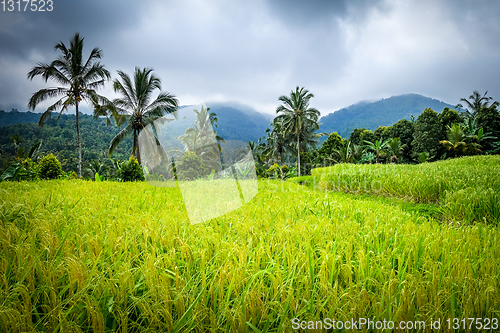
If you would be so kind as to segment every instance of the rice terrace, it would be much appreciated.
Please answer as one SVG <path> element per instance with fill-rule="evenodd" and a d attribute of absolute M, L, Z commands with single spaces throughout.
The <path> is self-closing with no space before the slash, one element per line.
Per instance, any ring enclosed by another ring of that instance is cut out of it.
<path fill-rule="evenodd" d="M 429 320 L 433 318 L 499 318 L 500 234 L 498 228 L 498 200 L 490 200 L 490 194 L 499 198 L 498 156 L 481 156 L 427 164 L 438 176 L 454 173 L 468 165 L 474 181 L 460 189 L 443 187 L 447 207 L 432 203 L 422 208 L 411 201 L 435 202 L 434 194 L 426 192 L 426 186 L 413 182 L 420 192 L 408 191 L 409 200 L 399 200 L 398 187 L 388 187 L 385 193 L 395 195 L 379 198 L 324 191 L 278 180 L 259 180 L 259 194 L 246 206 L 207 223 L 190 224 L 178 189 L 153 187 L 145 183 L 92 182 L 77 180 L 61 180 L 2 183 L 1 238 L 1 313 L 2 331 L 189 331 L 290 331 L 292 317 L 307 320 L 334 318 L 345 321 L 362 317 L 391 320 Z M 484 214 L 480 221 L 468 219 L 475 211 Z M 397 183 L 398 173 L 386 179 L 388 184 Z M 320 168 L 319 184 L 329 174 Z M 461 183 L 458 176 L 449 183 Z M 425 174 L 417 181 L 425 183 Z"/>
<path fill-rule="evenodd" d="M 382 1 L 380 6 L 350 2 L 291 2 L 285 6 L 269 1 L 233 4 L 210 1 L 210 6 L 188 1 L 141 7 L 89 0 L 99 10 L 94 19 L 81 21 L 90 8 L 46 1 L 5 1 L 0 4 L 0 41 L 11 46 L 16 58 L 0 49 L 0 105 L 21 105 L 27 110 L 0 110 L 0 332 L 8 332 L 388 332 L 500 332 L 500 103 L 491 96 L 498 94 L 498 76 L 489 79 L 481 67 L 500 68 L 498 54 L 480 44 L 500 45 L 489 33 L 474 41 L 460 29 L 479 19 L 478 30 L 496 24 L 482 16 L 494 11 L 480 3 L 481 15 L 470 7 L 455 21 L 447 21 L 459 11 L 443 10 L 455 4 L 441 2 L 426 13 L 426 29 L 412 25 L 417 11 L 431 5 Z M 432 92 L 455 105 L 415 93 L 379 98 L 383 91 Z M 10 40 L 29 33 L 32 46 L 17 50 L 25 39 Z M 355 99 L 360 102 L 336 110 L 334 105 Z M 121 29 L 108 28 L 117 13 Z M 105 45 L 112 56 L 108 57 L 93 43 Z M 462 81 L 445 75 L 456 72 L 459 65 Z M 301 44 L 294 52 L 282 52 L 292 44 Z M 452 47 L 459 31 L 461 45 Z M 87 40 L 76 30 L 82 24 Z M 374 38 L 372 28 L 385 37 Z M 150 62 L 155 68 L 134 65 Z M 52 6 L 41 12 L 41 3 Z M 394 40 L 406 42 L 394 48 Z"/>

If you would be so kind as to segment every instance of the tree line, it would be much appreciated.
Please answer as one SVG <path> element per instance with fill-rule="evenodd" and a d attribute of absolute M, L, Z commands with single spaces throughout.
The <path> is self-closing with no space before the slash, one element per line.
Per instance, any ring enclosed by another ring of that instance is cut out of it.
<path fill-rule="evenodd" d="M 257 163 L 257 170 L 261 176 L 282 178 L 309 173 L 312 168 L 341 163 L 419 163 L 468 155 L 487 154 L 500 154 L 500 114 L 498 109 L 499 103 L 486 95 L 475 91 L 467 98 L 462 98 L 454 109 L 445 108 L 439 113 L 427 107 L 416 119 L 412 115 L 411 120 L 402 119 L 391 126 L 380 127 L 373 131 L 363 128 L 354 129 L 347 140 L 335 132 L 329 134 L 315 132 L 319 127 L 317 115 L 312 115 L 302 122 L 292 116 L 290 112 L 277 117 L 272 121 L 266 137 L 251 143 Z M 329 135 L 325 142 L 318 148 L 318 138 L 324 135 Z M 297 114 L 304 115 L 309 114 L 296 106 L 292 107 Z M 299 96 L 298 89 L 290 94 L 290 101 Z M 304 102 L 307 106 L 312 94 Z M 296 163 L 296 167 L 291 169 L 290 165 Z M 281 106 L 276 112 L 281 113 Z M 294 118 L 296 122 L 290 125 Z M 280 101 L 284 100 L 282 95 Z"/>

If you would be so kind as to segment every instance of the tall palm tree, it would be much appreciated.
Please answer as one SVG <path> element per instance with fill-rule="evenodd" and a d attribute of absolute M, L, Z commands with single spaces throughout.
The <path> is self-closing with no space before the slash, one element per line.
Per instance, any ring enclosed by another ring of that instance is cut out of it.
<path fill-rule="evenodd" d="M 473 118 L 477 118 L 476 117 L 482 109 L 488 107 L 488 106 L 493 98 L 487 96 L 487 90 L 483 96 L 478 91 L 474 91 L 468 98 L 461 98 L 460 101 L 465 103 L 468 109 L 466 111 L 469 116 Z M 456 108 L 464 106 L 459 103 Z M 493 104 L 498 105 L 498 102 L 493 102 Z"/>
<path fill-rule="evenodd" d="M 38 123 L 40 127 L 48 117 L 50 117 L 52 112 L 60 109 L 59 118 L 61 114 L 72 106 L 75 106 L 76 112 L 76 127 L 78 143 L 78 177 L 81 177 L 82 161 L 82 149 L 79 122 L 79 104 L 83 100 L 93 105 L 95 109 L 99 108 L 99 103 L 104 104 L 110 103 L 106 98 L 97 94 L 95 90 L 100 87 L 104 86 L 105 81 L 110 79 L 110 73 L 99 61 L 102 57 L 102 51 L 98 48 L 94 48 L 85 62 L 83 56 L 84 38 L 80 37 L 79 33 L 76 33 L 70 41 L 69 49 L 64 43 L 60 42 L 55 45 L 55 50 L 60 50 L 63 54 L 49 64 L 40 63 L 29 72 L 27 76 L 31 80 L 36 76 L 41 75 L 46 82 L 50 79 L 64 86 L 42 89 L 34 93 L 30 99 L 28 105 L 29 109 L 34 110 L 39 103 L 49 98 L 58 97 L 62 97 L 46 109 L 42 114 Z"/>
<path fill-rule="evenodd" d="M 268 134 L 266 139 L 267 143 L 264 149 L 263 153 L 265 157 L 273 159 L 279 155 L 280 165 L 283 165 L 284 163 L 285 152 L 289 149 L 289 140 L 284 137 L 282 130 L 282 124 L 274 119 L 272 123 L 273 129 L 271 130 L 267 129 Z"/>
<path fill-rule="evenodd" d="M 187 150 L 195 152 L 199 156 L 215 149 L 216 156 L 221 151 L 221 147 L 219 143 L 223 143 L 226 141 L 216 133 L 217 132 L 212 128 L 217 127 L 218 118 L 216 114 L 210 111 L 210 108 L 206 108 L 202 105 L 201 110 L 194 110 L 196 117 L 192 127 L 186 129 L 184 134 L 179 137 L 184 146 Z"/>
<path fill-rule="evenodd" d="M 182 143 L 186 151 L 190 151 L 193 152 L 203 160 L 207 166 L 214 170 L 219 170 L 221 168 L 220 159 L 221 159 L 220 154 L 222 151 L 221 143 L 225 143 L 225 140 L 217 134 L 217 132 L 212 128 L 217 127 L 218 118 L 216 114 L 208 111 L 211 109 L 203 107 L 199 110 L 193 110 L 196 115 L 195 122 L 191 125 L 193 126 L 186 129 L 184 134 L 178 138 Z M 184 153 L 179 148 L 174 148 L 171 153 L 177 156 L 178 160 Z"/>
<path fill-rule="evenodd" d="M 122 140 L 129 135 L 133 135 L 133 140 L 132 155 L 135 155 L 140 165 L 141 160 L 138 142 L 139 133 L 149 124 L 154 125 L 154 121 L 168 114 L 173 114 L 175 117 L 178 105 L 178 101 L 175 96 L 167 92 L 161 92 L 161 80 L 152 73 L 153 69 L 147 68 L 141 69 L 136 66 L 133 78 L 122 71 L 117 71 L 122 80 L 114 79 L 113 84 L 114 91 L 119 93 L 123 96 L 114 100 L 108 109 L 113 112 L 118 126 L 128 121 L 127 126 L 122 129 L 111 141 L 108 153 L 110 155 Z M 160 91 L 157 97 L 151 102 L 151 93 L 157 89 Z"/>
<path fill-rule="evenodd" d="M 309 128 L 319 128 L 318 121 L 320 113 L 317 109 L 309 107 L 309 100 L 315 96 L 304 88 L 300 88 L 297 86 L 294 92 L 292 89 L 290 96 L 281 95 L 278 100 L 283 103 L 276 109 L 276 113 L 280 115 L 276 117 L 276 121 L 282 122 L 282 129 L 285 139 L 287 135 L 295 134 L 297 142 L 297 164 L 298 176 L 300 176 L 300 158 L 301 146 L 300 142 L 301 136 L 300 134 L 304 132 Z"/>

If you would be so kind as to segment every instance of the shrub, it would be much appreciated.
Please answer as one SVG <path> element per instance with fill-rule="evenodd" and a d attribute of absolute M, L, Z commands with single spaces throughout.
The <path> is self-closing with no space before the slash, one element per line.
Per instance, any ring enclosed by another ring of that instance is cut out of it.
<path fill-rule="evenodd" d="M 137 160 L 132 156 L 131 156 L 128 162 L 123 162 L 119 173 L 119 177 L 124 181 L 144 181 L 145 179 L 143 171 Z"/>
<path fill-rule="evenodd" d="M 21 162 L 21 166 L 23 167 L 24 171 L 21 177 L 21 179 L 26 180 L 35 180 L 39 178 L 39 169 L 36 163 L 31 160 L 30 158 L 27 158 Z"/>
<path fill-rule="evenodd" d="M 63 174 L 60 162 L 59 162 L 55 156 L 51 153 L 41 158 L 40 163 L 39 161 L 38 167 L 39 175 L 41 179 L 54 179 L 58 178 Z"/>
<path fill-rule="evenodd" d="M 281 166 L 281 167 L 276 163 L 275 162 L 267 171 L 267 172 L 270 178 L 279 179 L 285 179 L 296 176 L 297 172 L 295 167 L 289 167 L 286 165 Z"/>

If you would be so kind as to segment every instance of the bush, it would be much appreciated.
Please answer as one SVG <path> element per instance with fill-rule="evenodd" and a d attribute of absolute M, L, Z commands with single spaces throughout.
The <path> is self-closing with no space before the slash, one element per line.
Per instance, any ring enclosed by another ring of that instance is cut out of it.
<path fill-rule="evenodd" d="M 31 160 L 30 158 L 27 158 L 21 162 L 21 166 L 23 167 L 24 171 L 22 174 L 21 179 L 24 180 L 35 180 L 39 178 L 39 169 L 36 163 Z"/>
<path fill-rule="evenodd" d="M 58 178 L 63 174 L 60 162 L 59 162 L 55 156 L 51 153 L 41 158 L 40 163 L 39 161 L 38 167 L 39 175 L 41 179 L 54 179 Z"/>
<path fill-rule="evenodd" d="M 122 163 L 121 168 L 119 172 L 119 176 L 122 180 L 123 181 L 144 181 L 145 179 L 143 171 L 137 160 L 136 160 L 134 156 L 131 156 L 128 162 L 126 162 Z"/>
<path fill-rule="evenodd" d="M 285 179 L 296 176 L 297 172 L 295 167 L 289 167 L 286 165 L 281 166 L 281 167 L 276 163 L 275 163 L 267 170 L 267 174 L 268 174 L 270 178 L 279 179 Z"/>

